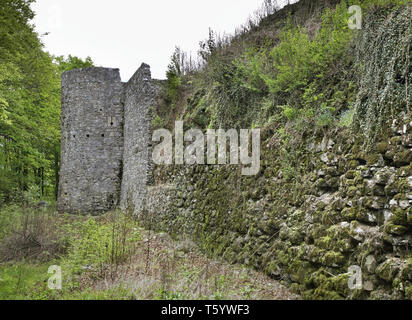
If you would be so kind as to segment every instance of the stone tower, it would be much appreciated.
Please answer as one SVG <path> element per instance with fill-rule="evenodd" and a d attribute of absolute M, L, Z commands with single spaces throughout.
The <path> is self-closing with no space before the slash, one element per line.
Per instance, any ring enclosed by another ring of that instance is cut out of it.
<path fill-rule="evenodd" d="M 137 213 L 141 211 L 145 205 L 147 187 L 150 183 L 151 175 L 151 123 L 153 115 L 152 112 L 157 103 L 157 98 L 160 88 L 156 82 L 151 77 L 150 66 L 143 63 L 140 67 L 124 87 L 124 135 L 123 174 L 121 192 L 121 201 L 120 205 L 123 210 L 130 210 Z"/>
<path fill-rule="evenodd" d="M 61 162 L 58 206 L 59 212 L 78 213 L 97 213 L 111 210 L 119 205 L 122 173 L 123 141 L 123 87 L 118 69 L 98 68 L 87 68 L 65 72 L 62 76 L 61 145 Z"/>

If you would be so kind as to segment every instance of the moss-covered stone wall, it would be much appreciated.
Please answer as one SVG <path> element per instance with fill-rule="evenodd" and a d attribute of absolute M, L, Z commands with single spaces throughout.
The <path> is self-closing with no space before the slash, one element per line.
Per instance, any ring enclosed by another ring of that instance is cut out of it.
<path fill-rule="evenodd" d="M 214 83 L 190 81 L 193 91 L 181 113 L 167 119 L 169 124 L 178 119 L 185 119 L 185 128 L 225 128 L 232 124 L 241 124 L 245 127 L 262 127 L 261 171 L 254 177 L 241 176 L 241 166 L 156 166 L 153 173 L 153 183 L 148 188 L 145 208 L 139 215 L 146 227 L 169 232 L 174 238 L 191 238 L 209 255 L 248 265 L 288 284 L 306 299 L 412 299 L 412 159 L 412 115 L 410 111 L 411 92 L 409 87 L 412 77 L 410 62 L 410 6 L 394 1 L 367 6 L 365 2 L 363 30 L 354 31 L 347 43 L 344 36 L 339 39 L 348 46 L 326 65 L 322 76 L 314 76 L 307 88 L 258 96 L 257 100 L 242 100 L 242 110 L 236 108 L 231 93 L 238 92 L 239 78 L 229 72 L 231 55 L 224 51 L 215 57 L 199 77 L 223 75 L 226 85 L 216 94 Z M 338 2 L 342 7 L 336 7 L 335 18 L 345 5 L 342 1 L 328 2 L 303 0 L 267 19 L 268 27 L 281 28 L 286 22 L 285 16 L 291 14 L 296 24 L 303 24 L 310 34 L 310 19 L 304 12 L 328 12 L 322 3 L 329 3 L 332 10 Z M 268 114 L 261 122 L 252 122 L 245 114 L 254 110 L 260 97 Z M 361 288 L 351 289 L 349 285 L 354 277 L 350 270 L 360 270 L 362 278 Z M 205 110 L 213 111 L 216 105 L 224 112 L 222 121 L 215 123 Z M 263 30 L 254 30 L 248 36 L 252 39 Z M 301 43 L 294 38 L 287 37 L 281 41 Z M 325 52 L 333 49 L 327 43 Z M 251 93 L 242 91 L 246 98 Z M 281 100 L 288 104 L 278 106 Z M 220 106 L 222 99 L 228 103 Z"/>
<path fill-rule="evenodd" d="M 412 183 L 412 117 L 405 115 L 387 126 L 387 130 L 370 151 L 363 150 L 364 140 L 347 129 L 337 129 L 306 141 L 299 156 L 294 175 L 287 173 L 288 169 L 276 143 L 268 132 L 263 132 L 261 172 L 255 177 L 244 177 L 237 166 L 157 166 L 154 173 L 155 183 L 148 191 L 147 209 L 140 215 L 140 219 L 151 228 L 168 232 L 176 238 L 189 237 L 198 243 L 204 251 L 213 256 L 220 256 L 233 263 L 242 263 L 265 271 L 268 275 L 288 283 L 307 299 L 412 299 Z M 362 289 L 350 290 L 348 284 L 349 277 L 348 268 L 355 265 L 362 269 Z"/>

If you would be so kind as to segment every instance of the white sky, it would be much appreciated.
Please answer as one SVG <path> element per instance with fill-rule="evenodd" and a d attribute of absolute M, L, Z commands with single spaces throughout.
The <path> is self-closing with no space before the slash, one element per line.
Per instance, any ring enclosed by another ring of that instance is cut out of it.
<path fill-rule="evenodd" d="M 160 79 L 165 78 L 166 69 L 176 45 L 196 56 L 200 41 L 207 38 L 209 27 L 218 32 L 233 33 L 235 29 L 246 21 L 249 16 L 262 4 L 264 0 L 125 0 L 38 0 L 32 7 L 36 14 L 34 23 L 39 34 L 50 33 L 41 37 L 47 51 L 54 55 L 66 55 L 70 54 L 83 58 L 91 56 L 96 65 L 106 67 L 119 68 L 121 73 L 122 81 L 127 81 L 137 69 L 143 61 L 151 66 L 152 77 Z"/>

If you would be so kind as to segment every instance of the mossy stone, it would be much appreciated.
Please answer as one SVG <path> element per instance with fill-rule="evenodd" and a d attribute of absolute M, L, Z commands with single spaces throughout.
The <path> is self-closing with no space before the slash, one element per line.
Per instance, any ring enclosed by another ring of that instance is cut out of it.
<path fill-rule="evenodd" d="M 341 214 L 344 219 L 345 220 L 350 222 L 351 221 L 356 220 L 357 216 L 357 212 L 356 208 L 344 208 L 341 213 Z"/>
<path fill-rule="evenodd" d="M 407 222 L 409 226 L 412 226 L 412 208 L 409 208 L 407 211 Z"/>
<path fill-rule="evenodd" d="M 401 271 L 401 275 L 400 276 L 402 280 L 407 280 L 412 281 L 412 258 L 408 258 L 406 262 Z"/>
<path fill-rule="evenodd" d="M 407 212 L 404 210 L 400 208 L 396 208 L 398 209 L 395 209 L 392 216 L 389 220 L 389 222 L 394 224 L 397 225 L 407 226 Z"/>
<path fill-rule="evenodd" d="M 347 191 L 347 196 L 351 198 L 354 198 L 356 195 L 360 195 L 361 194 L 358 188 L 359 187 L 354 186 L 350 186 Z"/>
<path fill-rule="evenodd" d="M 389 234 L 398 235 L 400 236 L 405 234 L 408 232 L 408 228 L 404 226 L 398 225 L 396 225 L 392 223 L 387 223 L 384 228 L 385 233 Z"/>
<path fill-rule="evenodd" d="M 406 287 L 405 290 L 405 298 L 409 300 L 412 300 L 412 285 L 410 285 Z"/>
<path fill-rule="evenodd" d="M 347 164 L 347 168 L 350 169 L 356 169 L 360 164 L 361 163 L 357 160 L 350 160 Z"/>
<path fill-rule="evenodd" d="M 377 267 L 376 272 L 376 273 L 381 279 L 392 282 L 400 271 L 400 259 L 395 258 L 392 258 L 388 259 Z"/>
<path fill-rule="evenodd" d="M 385 141 L 378 143 L 376 146 L 376 151 L 382 154 L 386 153 L 388 146 L 388 142 L 386 141 Z"/>
<path fill-rule="evenodd" d="M 332 251 L 328 251 L 322 258 L 321 261 L 323 265 L 332 267 L 336 267 L 344 265 L 345 261 L 345 258 L 343 254 L 339 252 Z"/>
<path fill-rule="evenodd" d="M 411 163 L 412 161 L 412 150 L 408 149 L 401 152 L 396 153 L 393 158 L 394 162 L 395 162 L 395 166 L 399 167 L 407 165 Z"/>

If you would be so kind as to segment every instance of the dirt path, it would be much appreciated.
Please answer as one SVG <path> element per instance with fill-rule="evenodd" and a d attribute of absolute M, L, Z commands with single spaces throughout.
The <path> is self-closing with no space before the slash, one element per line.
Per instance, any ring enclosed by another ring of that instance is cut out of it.
<path fill-rule="evenodd" d="M 221 299 L 230 300 L 234 299 L 261 300 L 294 300 L 300 298 L 278 282 L 268 277 L 263 273 L 252 270 L 240 265 L 232 265 L 222 261 L 211 260 L 200 253 L 195 244 L 189 241 L 173 242 L 167 234 L 155 234 L 146 232 L 144 238 L 135 254 L 130 261 L 119 269 L 114 280 L 105 279 L 95 284 L 94 290 L 109 290 L 120 286 L 126 288 L 133 293 L 133 299 L 181 299 L 185 300 L 198 299 Z"/>

